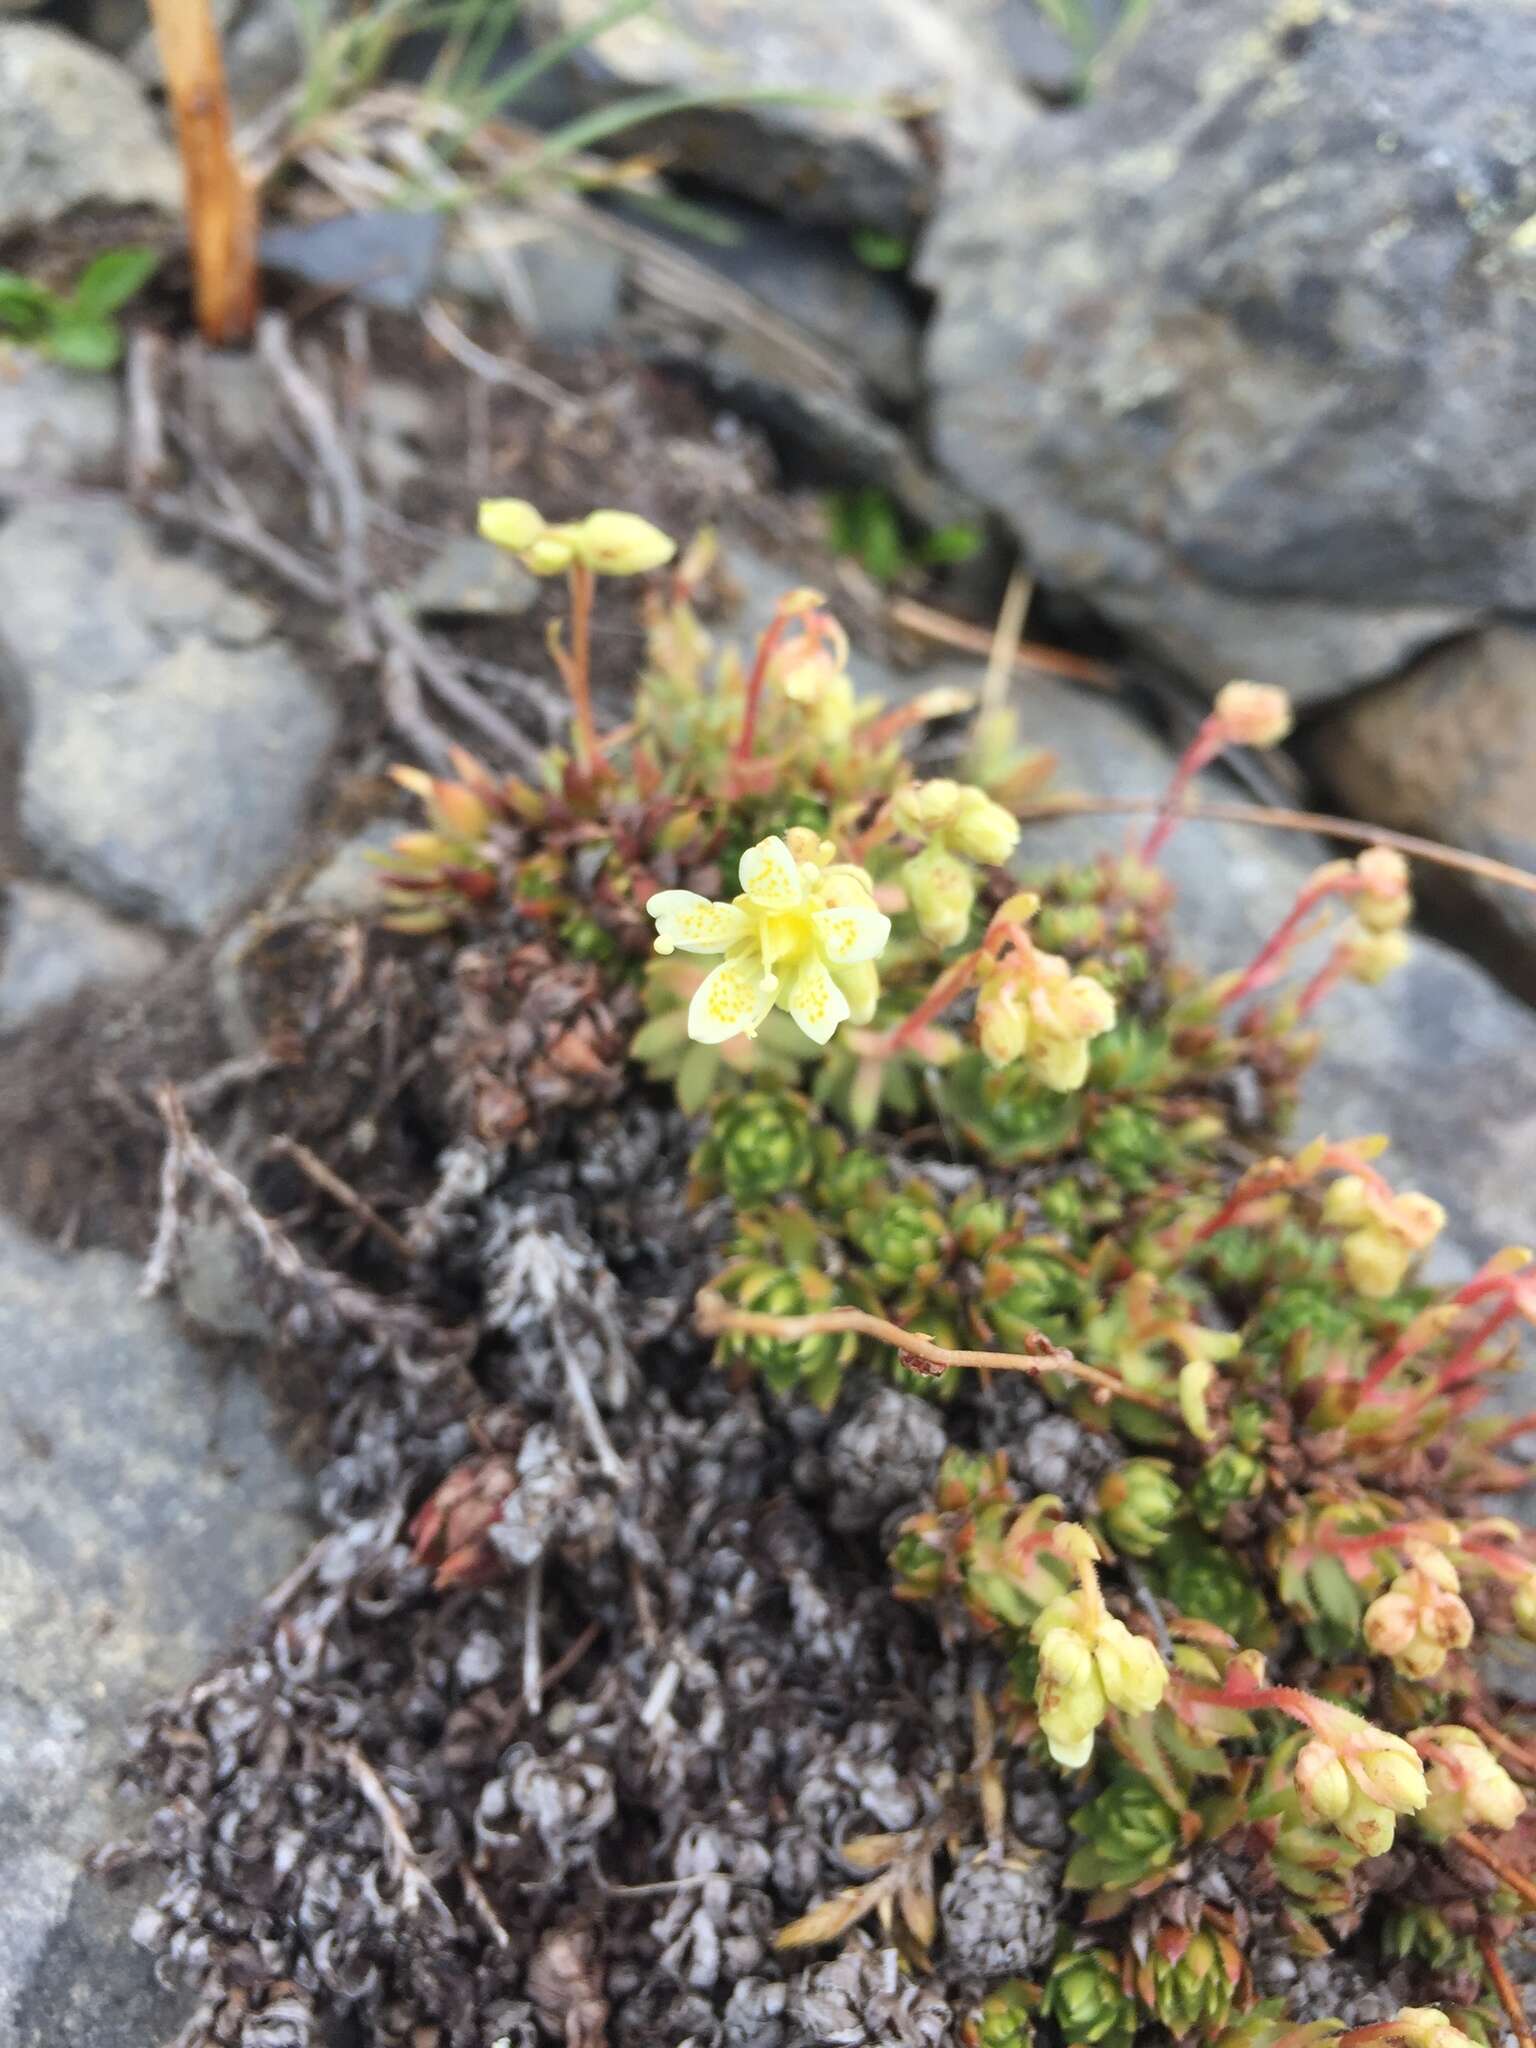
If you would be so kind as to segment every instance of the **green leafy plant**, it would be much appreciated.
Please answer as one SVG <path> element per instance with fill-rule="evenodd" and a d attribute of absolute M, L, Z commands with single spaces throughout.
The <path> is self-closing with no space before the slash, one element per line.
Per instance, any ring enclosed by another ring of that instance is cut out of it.
<path fill-rule="evenodd" d="M 879 584 L 892 584 L 911 571 L 951 566 L 970 560 L 982 547 L 984 536 L 976 526 L 958 522 L 914 536 L 889 495 L 877 486 L 865 485 L 828 493 L 824 501 L 830 545 L 836 553 L 850 556 Z"/>
<path fill-rule="evenodd" d="M 0 331 L 70 369 L 100 372 L 114 368 L 122 356 L 123 340 L 118 315 L 149 281 L 159 264 L 159 252 L 148 248 L 127 246 L 103 252 L 85 268 L 67 295 L 10 271 L 0 271 Z"/>

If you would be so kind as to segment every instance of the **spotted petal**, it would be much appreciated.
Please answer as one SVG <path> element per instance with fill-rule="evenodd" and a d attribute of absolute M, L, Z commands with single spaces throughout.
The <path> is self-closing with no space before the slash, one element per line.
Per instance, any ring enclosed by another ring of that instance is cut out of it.
<path fill-rule="evenodd" d="M 795 979 L 788 1006 L 790 1016 L 805 1034 L 817 1044 L 826 1044 L 837 1028 L 851 1014 L 849 1001 L 821 960 L 813 957 L 804 963 Z"/>
<path fill-rule="evenodd" d="M 719 1044 L 740 1034 L 752 1036 L 772 1005 L 772 991 L 763 989 L 762 978 L 739 961 L 726 959 L 706 976 L 691 1000 L 688 1015 L 688 1036 L 702 1044 Z"/>
<path fill-rule="evenodd" d="M 786 842 L 775 834 L 748 848 L 740 859 L 739 875 L 742 890 L 754 906 L 771 912 L 795 909 L 802 904 L 805 894 L 805 884 L 798 865 Z"/>
<path fill-rule="evenodd" d="M 657 926 L 658 950 L 708 954 L 724 952 L 742 935 L 747 925 L 744 915 L 734 904 L 712 901 L 690 890 L 670 889 L 652 894 L 645 907 Z"/>
<path fill-rule="evenodd" d="M 824 909 L 813 914 L 812 921 L 817 934 L 819 950 L 827 961 L 838 966 L 875 960 L 883 952 L 891 931 L 891 919 L 876 908 L 857 905 Z"/>

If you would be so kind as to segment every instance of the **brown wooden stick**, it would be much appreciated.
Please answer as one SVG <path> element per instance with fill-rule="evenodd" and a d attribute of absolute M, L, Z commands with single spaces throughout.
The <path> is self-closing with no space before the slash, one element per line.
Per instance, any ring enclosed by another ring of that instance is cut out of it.
<path fill-rule="evenodd" d="M 311 1182 L 356 1217 L 381 1240 L 400 1262 L 408 1267 L 414 1263 L 415 1255 L 409 1241 L 363 1197 L 337 1174 L 307 1146 L 284 1135 L 271 1140 L 268 1149 L 271 1153 L 290 1159 Z"/>
<path fill-rule="evenodd" d="M 984 657 L 991 656 L 994 640 L 993 630 L 965 621 L 909 598 L 897 598 L 891 602 L 888 614 L 891 623 L 933 643 Z M 1035 642 L 1021 640 L 1013 657 L 1014 668 L 1061 676 L 1112 692 L 1119 688 L 1113 670 L 1097 661 Z"/>
<path fill-rule="evenodd" d="M 205 340 L 217 346 L 244 341 L 252 332 L 258 301 L 256 189 L 237 158 L 219 35 L 208 0 L 150 0 L 150 9 L 175 120 L 183 171 L 198 326 Z"/>
<path fill-rule="evenodd" d="M 1519 2048 L 1536 2048 L 1521 1998 L 1504 1965 L 1492 1936 L 1481 1932 L 1476 1940 L 1491 1982 L 1509 2020 Z"/>
<path fill-rule="evenodd" d="M 1180 803 L 1173 816 L 1198 821 L 1243 824 L 1324 835 L 1361 844 L 1381 844 L 1417 858 L 1536 895 L 1536 874 L 1504 862 L 1415 835 L 1329 814 L 1238 802 L 1199 802 Z M 1024 823 L 1047 822 L 1055 818 L 1079 816 L 1131 816 L 1155 813 L 1162 806 L 1159 798 L 1109 798 L 1090 795 L 1065 795 L 1015 807 L 1014 814 Z"/>
<path fill-rule="evenodd" d="M 727 1332 L 788 1338 L 849 1332 L 870 1336 L 895 1348 L 912 1368 L 931 1377 L 952 1368 L 1027 1372 L 1031 1374 L 1058 1372 L 1093 1386 L 1100 1402 L 1119 1397 L 1176 1421 L 1177 1413 L 1157 1396 L 1131 1387 L 1116 1376 L 1081 1362 L 1071 1352 L 1039 1339 L 1039 1354 L 949 1348 L 921 1333 L 909 1331 L 883 1317 L 849 1306 L 798 1315 L 780 1315 L 735 1308 L 713 1290 L 705 1288 L 695 1298 L 695 1322 L 702 1335 L 719 1335 Z"/>

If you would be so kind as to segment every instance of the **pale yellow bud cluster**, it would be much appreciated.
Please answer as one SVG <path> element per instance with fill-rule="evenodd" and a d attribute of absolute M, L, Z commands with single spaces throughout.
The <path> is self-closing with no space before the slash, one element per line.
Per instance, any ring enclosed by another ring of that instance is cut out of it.
<path fill-rule="evenodd" d="M 1427 1764 L 1428 1800 L 1419 1816 L 1420 1825 L 1437 1840 L 1444 1840 L 1478 1824 L 1504 1831 L 1514 1827 L 1527 1806 L 1524 1793 L 1475 1732 L 1456 1723 L 1417 1729 L 1410 1739 Z"/>
<path fill-rule="evenodd" d="M 1067 1094 L 1082 1087 L 1089 1071 L 1091 1042 L 1112 1028 L 1117 1018 L 1114 997 L 1092 976 L 1073 973 L 1066 959 L 1034 949 L 1011 953 L 1006 960 L 987 962 L 977 1003 L 977 1017 L 980 1046 L 990 1064 L 1000 1067 L 1022 1060 L 1034 1077 L 1053 1090 Z"/>
<path fill-rule="evenodd" d="M 1389 1657 L 1400 1674 L 1411 1680 L 1427 1680 L 1442 1671 L 1450 1651 L 1467 1647 L 1473 1637 L 1473 1616 L 1460 1595 L 1459 1575 L 1449 1558 L 1432 1544 L 1412 1540 L 1406 1547 L 1411 1563 L 1367 1609 L 1362 1624 L 1367 1643 L 1376 1654 Z"/>
<path fill-rule="evenodd" d="M 957 854 L 989 865 L 1003 865 L 1013 854 L 1021 831 L 1016 817 L 978 787 L 940 778 L 907 785 L 891 799 L 891 817 L 899 831 L 943 846 Z"/>
<path fill-rule="evenodd" d="M 804 615 L 805 630 L 778 651 L 768 672 L 785 699 L 803 715 L 803 732 L 820 744 L 833 748 L 847 743 L 857 721 L 857 705 L 852 678 L 848 671 L 849 645 L 843 629 L 832 616 L 818 608 L 820 600 L 814 592 L 794 592 L 780 607 L 781 613 Z"/>
<path fill-rule="evenodd" d="M 1358 983 L 1368 986 L 1377 986 L 1406 962 L 1409 956 L 1408 940 L 1402 929 L 1372 930 L 1355 918 L 1346 921 L 1339 943 L 1341 963 L 1347 976 Z"/>
<path fill-rule="evenodd" d="M 1357 1174 L 1344 1174 L 1329 1187 L 1322 1206 L 1325 1221 L 1346 1231 L 1341 1250 L 1350 1284 L 1369 1299 L 1385 1299 L 1399 1290 L 1414 1260 L 1434 1243 L 1445 1223 L 1446 1213 L 1440 1204 L 1428 1196 L 1411 1191 L 1398 1196 Z"/>
<path fill-rule="evenodd" d="M 1303 1809 L 1310 1818 L 1331 1823 L 1351 1843 L 1368 1856 L 1380 1855 L 1392 1847 L 1397 1817 L 1422 1811 L 1427 1797 L 1424 1766 L 1408 1742 L 1326 1702 L 1312 1700 L 1307 1718 L 1315 1736 L 1302 1749 L 1295 1763 L 1295 1785 Z"/>
<path fill-rule="evenodd" d="M 1273 748 L 1288 736 L 1294 723 L 1289 696 L 1280 687 L 1248 681 L 1233 681 L 1222 687 L 1214 701 L 1214 713 L 1229 743 L 1256 748 Z"/>
<path fill-rule="evenodd" d="M 1478 2048 L 1473 2038 L 1458 2028 L 1438 2008 L 1403 2008 L 1389 2023 L 1367 2030 L 1385 2048 Z"/>
<path fill-rule="evenodd" d="M 579 565 L 599 575 L 630 576 L 654 570 L 673 559 L 676 544 L 656 527 L 636 514 L 613 510 L 596 510 L 579 521 L 551 526 L 530 502 L 518 499 L 484 500 L 479 507 L 478 529 L 481 537 L 515 555 L 530 572 L 541 576 L 561 574 Z"/>
<path fill-rule="evenodd" d="M 1054 1548 L 1073 1559 L 1083 1580 L 1079 1590 L 1052 1601 L 1039 1615 L 1030 1633 L 1039 1650 L 1035 1700 L 1040 1726 L 1053 1759 L 1065 1768 L 1077 1769 L 1091 1757 L 1096 1731 L 1112 1707 L 1130 1713 L 1148 1713 L 1162 1702 L 1169 1673 L 1153 1643 L 1133 1633 L 1106 1609 L 1093 1567 L 1098 1548 L 1087 1531 L 1070 1523 L 1055 1533 Z"/>

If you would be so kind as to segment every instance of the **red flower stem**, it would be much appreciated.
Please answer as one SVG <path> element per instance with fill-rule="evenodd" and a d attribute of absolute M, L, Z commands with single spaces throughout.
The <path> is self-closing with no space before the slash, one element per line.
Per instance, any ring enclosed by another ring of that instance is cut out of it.
<path fill-rule="evenodd" d="M 1143 863 L 1151 864 L 1162 850 L 1178 821 L 1182 800 L 1194 776 L 1216 759 L 1226 745 L 1227 737 L 1225 727 L 1213 714 L 1205 720 L 1176 766 L 1173 775 L 1161 801 L 1157 816 L 1140 849 L 1139 858 Z"/>
<path fill-rule="evenodd" d="M 1259 991 L 1275 979 L 1305 920 L 1317 905 L 1331 895 L 1356 894 L 1362 885 L 1351 872 L 1304 885 L 1291 909 L 1259 951 L 1243 974 L 1222 999 L 1223 1006 L 1232 1005 Z"/>
<path fill-rule="evenodd" d="M 1491 1983 L 1509 2021 L 1518 2048 L 1536 2048 L 1531 2029 L 1520 1994 L 1511 1979 L 1491 1934 L 1483 1930 L 1477 1937 L 1477 1945 Z"/>
<path fill-rule="evenodd" d="M 598 743 L 590 690 L 590 631 L 594 592 L 594 573 L 586 563 L 573 562 L 568 573 L 571 608 L 571 652 L 565 675 L 573 699 L 576 761 L 580 767 L 589 771 L 598 757 Z"/>
<path fill-rule="evenodd" d="M 1484 1449 L 1491 1451 L 1508 1444 L 1527 1432 L 1536 1431 L 1536 1411 L 1530 1411 L 1501 1426 L 1499 1430 L 1485 1442 Z"/>
<path fill-rule="evenodd" d="M 1422 1326 L 1420 1319 L 1414 1319 L 1375 1364 L 1362 1382 L 1359 1391 L 1359 1403 L 1363 1403 L 1371 1397 L 1399 1366 L 1419 1353 L 1436 1333 Z M 1507 1290 L 1511 1276 L 1507 1274 L 1477 1275 L 1462 1287 L 1452 1300 L 1456 1307 L 1468 1307 L 1491 1292 Z"/>
<path fill-rule="evenodd" d="M 961 994 L 972 978 L 982 955 L 979 948 L 942 972 L 924 999 L 888 1036 L 884 1050 L 890 1055 L 904 1048 Z"/>
<path fill-rule="evenodd" d="M 734 763 L 744 763 L 751 758 L 754 750 L 760 701 L 772 655 L 790 619 L 790 615 L 782 615 L 774 618 L 760 636 L 755 659 L 747 684 L 742 726 L 732 756 Z"/>
<path fill-rule="evenodd" d="M 1323 965 L 1306 985 L 1297 1003 L 1297 1019 L 1308 1017 L 1345 975 L 1347 954 L 1342 946 L 1336 946 Z"/>

